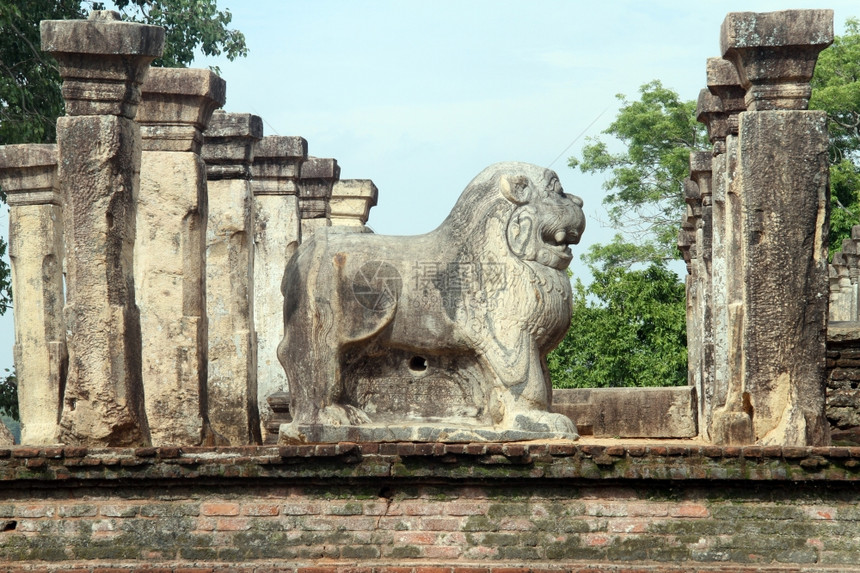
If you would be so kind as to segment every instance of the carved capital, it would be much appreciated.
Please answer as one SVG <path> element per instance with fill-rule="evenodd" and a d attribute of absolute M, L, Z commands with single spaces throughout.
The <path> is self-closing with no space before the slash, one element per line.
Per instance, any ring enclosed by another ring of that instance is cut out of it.
<path fill-rule="evenodd" d="M 721 58 L 709 58 L 707 62 L 707 85 L 710 92 L 720 98 L 723 111 L 726 115 L 728 135 L 738 135 L 738 114 L 746 110 L 745 95 L 745 90 L 740 84 L 740 80 L 735 66 L 730 62 Z"/>
<path fill-rule="evenodd" d="M 706 205 L 710 204 L 710 197 L 712 194 L 711 184 L 712 176 L 712 154 L 708 152 L 699 152 L 695 151 L 690 153 L 689 165 L 690 173 L 690 179 L 697 185 L 701 199 L 702 205 Z"/>
<path fill-rule="evenodd" d="M 377 188 L 371 180 L 341 180 L 334 183 L 330 203 L 330 213 L 333 225 L 362 226 L 367 222 L 370 209 L 377 204 L 378 192 Z"/>
<path fill-rule="evenodd" d="M 328 203 L 331 197 L 333 184 L 340 178 L 340 168 L 335 159 L 310 157 L 306 162 L 302 164 L 299 185 L 299 206 L 302 219 L 326 218 L 329 213 Z"/>
<path fill-rule="evenodd" d="M 7 195 L 7 201 L 10 207 L 26 205 L 62 205 L 62 199 L 57 183 L 57 146 L 53 144 L 22 144 L 16 145 L 0 146 L 0 186 Z"/>
<path fill-rule="evenodd" d="M 119 13 L 110 11 L 93 11 L 88 20 L 47 20 L 41 22 L 41 49 L 50 54 L 58 61 L 63 82 L 62 94 L 66 104 L 66 114 L 71 116 L 90 115 L 115 115 L 134 119 L 140 99 L 140 88 L 152 60 L 161 55 L 164 42 L 164 28 L 120 21 Z"/>
<path fill-rule="evenodd" d="M 298 195 L 298 180 L 303 163 L 307 160 L 308 143 L 303 137 L 266 136 L 256 146 L 252 168 L 252 188 L 254 195 Z"/>
<path fill-rule="evenodd" d="M 725 140 L 728 134 L 728 127 L 727 118 L 722 106 L 720 98 L 711 93 L 708 89 L 702 89 L 699 94 L 697 103 L 696 118 L 698 122 L 705 124 L 708 132 L 709 141 L 714 145 L 713 155 L 717 155 L 725 152 Z"/>
<path fill-rule="evenodd" d="M 234 179 L 251 179 L 251 166 L 254 156 L 255 145 L 263 136 L 262 119 L 258 116 L 245 113 L 227 113 L 222 110 L 218 110 L 213 113 L 208 127 L 204 133 L 204 143 L 201 154 L 207 166 L 207 180 Z"/>
<path fill-rule="evenodd" d="M 175 68 L 152 68 L 142 86 L 142 100 L 136 120 L 141 126 L 143 149 L 147 151 L 188 151 L 199 152 L 203 140 L 202 133 L 207 127 L 214 111 L 225 104 L 226 96 L 226 82 L 210 70 Z"/>
<path fill-rule="evenodd" d="M 807 110 L 811 91 L 810 83 L 819 52 L 833 42 L 833 10 L 788 10 L 768 13 L 738 12 L 729 13 L 722 24 L 720 42 L 722 56 L 736 66 L 741 85 L 746 89 L 745 99 L 748 111 L 777 110 Z"/>

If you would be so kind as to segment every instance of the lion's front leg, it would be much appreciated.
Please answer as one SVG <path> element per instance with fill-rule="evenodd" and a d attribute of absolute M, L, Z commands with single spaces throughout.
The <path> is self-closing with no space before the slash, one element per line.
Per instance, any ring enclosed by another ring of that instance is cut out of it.
<path fill-rule="evenodd" d="M 506 429 L 513 429 L 534 432 L 545 432 L 561 434 L 571 438 L 578 437 L 574 423 L 566 416 L 548 411 L 551 401 L 551 383 L 544 359 L 542 359 L 535 344 L 529 338 L 520 348 L 528 349 L 519 356 L 521 363 L 516 364 L 517 368 L 507 370 L 500 376 L 495 377 L 496 385 L 491 394 L 490 412 L 496 425 Z M 509 367 L 510 363 L 503 361 L 490 368 L 496 369 Z M 512 372 L 520 375 L 516 380 L 511 377 Z"/>

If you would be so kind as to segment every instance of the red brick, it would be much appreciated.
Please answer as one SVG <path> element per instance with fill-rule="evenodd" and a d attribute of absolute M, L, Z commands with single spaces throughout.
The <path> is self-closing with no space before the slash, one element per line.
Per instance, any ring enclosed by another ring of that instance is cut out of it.
<path fill-rule="evenodd" d="M 181 454 L 180 448 L 176 447 L 169 447 L 165 446 L 157 448 L 159 457 L 163 459 L 169 459 L 178 458 Z"/>
<path fill-rule="evenodd" d="M 320 566 L 315 567 L 297 567 L 297 573 L 337 573 L 337 567 L 333 566 L 324 567 Z"/>
<path fill-rule="evenodd" d="M 38 456 L 41 451 L 37 448 L 20 447 L 12 449 L 12 458 L 33 458 Z"/>
<path fill-rule="evenodd" d="M 447 504 L 446 513 L 451 516 L 483 515 L 487 513 L 489 504 L 488 502 L 468 502 L 458 501 L 458 502 Z"/>
<path fill-rule="evenodd" d="M 435 545 L 422 548 L 424 557 L 428 559 L 452 560 L 460 558 L 463 552 L 463 546 Z"/>
<path fill-rule="evenodd" d="M 33 469 L 41 468 L 47 466 L 47 461 L 43 458 L 30 458 L 26 460 L 26 467 Z"/>
<path fill-rule="evenodd" d="M 379 453 L 379 443 L 362 443 L 358 445 L 361 455 L 373 455 Z"/>
<path fill-rule="evenodd" d="M 273 504 L 247 504 L 242 506 L 242 514 L 249 516 L 278 516 L 280 509 L 279 505 Z"/>
<path fill-rule="evenodd" d="M 671 515 L 679 517 L 691 517 L 702 518 L 710 516 L 710 512 L 706 506 L 700 504 L 686 503 L 673 509 Z"/>
<path fill-rule="evenodd" d="M 381 567 L 374 567 L 374 573 L 412 573 L 413 569 L 410 567 L 402 567 L 386 566 Z"/>
<path fill-rule="evenodd" d="M 463 521 L 461 518 L 455 517 L 429 517 L 421 519 L 422 528 L 427 531 L 459 531 L 462 525 Z"/>
<path fill-rule="evenodd" d="M 242 518 L 235 518 L 233 519 L 227 518 L 216 520 L 216 531 L 243 531 L 249 529 L 248 519 Z"/>
<path fill-rule="evenodd" d="M 415 573 L 451 573 L 452 569 L 449 567 L 433 567 L 426 566 L 422 567 L 415 567 Z"/>
<path fill-rule="evenodd" d="M 393 538 L 395 544 L 402 545 L 431 545 L 436 543 L 437 537 L 437 533 L 427 532 L 422 532 L 404 531 L 402 532 L 394 532 Z"/>
<path fill-rule="evenodd" d="M 485 567 L 455 567 L 452 573 L 489 573 L 489 568 Z"/>
<path fill-rule="evenodd" d="M 205 503 L 201 505 L 201 514 L 209 516 L 235 516 L 239 515 L 239 503 Z"/>

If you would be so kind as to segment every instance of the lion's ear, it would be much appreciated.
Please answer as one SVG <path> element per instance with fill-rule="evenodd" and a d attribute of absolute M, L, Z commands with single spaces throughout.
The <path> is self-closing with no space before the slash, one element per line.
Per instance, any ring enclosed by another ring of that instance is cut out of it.
<path fill-rule="evenodd" d="M 507 229 L 507 238 L 509 247 L 513 253 L 519 257 L 523 257 L 531 246 L 533 221 L 531 217 L 523 213 L 518 214 L 516 212 L 510 219 Z"/>
<path fill-rule="evenodd" d="M 517 176 L 501 175 L 499 185 L 501 193 L 507 200 L 517 205 L 528 203 L 530 194 L 530 188 L 527 177 L 521 175 Z"/>

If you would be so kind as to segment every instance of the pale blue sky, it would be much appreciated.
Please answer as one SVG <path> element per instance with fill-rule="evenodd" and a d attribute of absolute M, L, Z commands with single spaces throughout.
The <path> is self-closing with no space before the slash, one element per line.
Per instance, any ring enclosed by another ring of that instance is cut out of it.
<path fill-rule="evenodd" d="M 599 115 L 585 135 L 596 135 L 611 123 L 617 109 L 616 93 L 636 99 L 638 86 L 657 78 L 687 99 L 694 99 L 705 82 L 705 60 L 719 54 L 719 27 L 728 11 L 769 11 L 792 8 L 834 8 L 837 33 L 841 33 L 846 18 L 860 15 L 858 0 L 825 2 L 733 1 L 622 1 L 584 2 L 569 0 L 347 1 L 219 0 L 234 15 L 233 26 L 246 33 L 250 56 L 233 62 L 202 57 L 195 66 L 219 65 L 227 84 L 227 111 L 256 113 L 264 119 L 266 135 L 300 135 L 308 139 L 310 155 L 337 158 L 344 178 L 370 178 L 379 187 L 379 205 L 372 210 L 369 224 L 380 234 L 414 234 L 429 231 L 442 221 L 469 180 L 486 166 L 497 161 L 518 160 L 547 166 Z M 588 224 L 579 253 L 592 243 L 608 240 L 613 231 L 600 227 L 603 176 L 584 176 L 566 167 L 568 156 L 581 150 L 582 138 L 553 164 L 567 192 L 583 197 Z M 11 367 L 12 321 L 10 313 L 0 319 L 0 369 Z M 9 230 L 6 209 L 0 216 L 0 229 Z M 572 265 L 575 275 L 581 271 L 577 259 Z"/>

